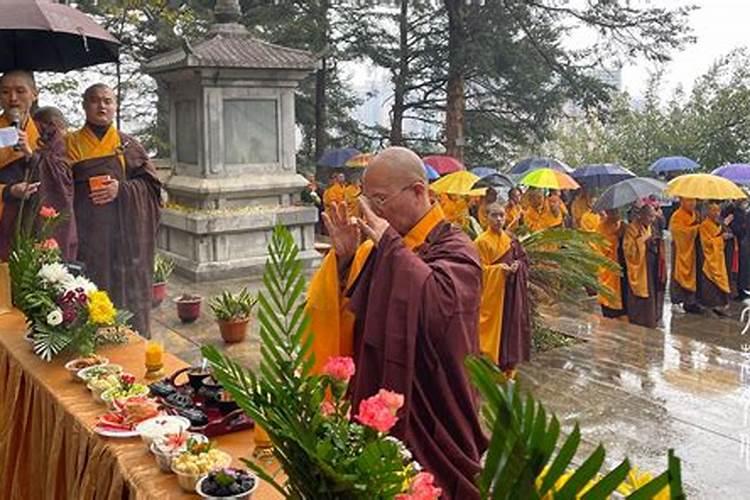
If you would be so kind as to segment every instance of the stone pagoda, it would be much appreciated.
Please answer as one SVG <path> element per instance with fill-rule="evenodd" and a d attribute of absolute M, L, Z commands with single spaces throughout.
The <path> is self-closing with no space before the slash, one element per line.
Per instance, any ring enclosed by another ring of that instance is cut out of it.
<path fill-rule="evenodd" d="M 204 39 L 191 43 L 185 41 L 182 48 L 157 56 L 145 64 L 144 70 L 154 77 L 168 99 L 172 173 L 166 184 L 170 202 L 163 211 L 158 248 L 174 260 L 179 273 L 197 281 L 256 275 L 262 270 L 266 260 L 266 247 L 274 227 L 280 223 L 290 229 L 300 249 L 302 259 L 310 263 L 319 256 L 314 249 L 314 226 L 317 220 L 317 209 L 298 205 L 299 194 L 306 185 L 306 180 L 295 172 L 295 90 L 302 79 L 315 69 L 316 62 L 311 53 L 266 43 L 254 37 L 239 21 L 241 13 L 238 0 L 216 0 L 215 21 Z"/>

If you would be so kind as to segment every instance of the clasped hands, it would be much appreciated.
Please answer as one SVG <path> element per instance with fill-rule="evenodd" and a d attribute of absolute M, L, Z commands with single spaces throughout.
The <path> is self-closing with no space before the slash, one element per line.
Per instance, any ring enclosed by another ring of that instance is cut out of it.
<path fill-rule="evenodd" d="M 509 265 L 505 263 L 500 263 L 499 265 L 500 269 L 506 272 L 513 273 L 514 273 L 518 270 L 520 265 L 519 261 L 515 260 Z"/>
<path fill-rule="evenodd" d="M 360 197 L 358 201 L 363 218 L 348 217 L 346 203 L 333 203 L 331 212 L 324 212 L 322 216 L 330 237 L 332 245 L 338 257 L 344 260 L 352 259 L 360 242 L 362 234 L 373 241 L 377 247 L 382 236 L 390 225 L 387 220 L 375 214 L 366 198 Z"/>

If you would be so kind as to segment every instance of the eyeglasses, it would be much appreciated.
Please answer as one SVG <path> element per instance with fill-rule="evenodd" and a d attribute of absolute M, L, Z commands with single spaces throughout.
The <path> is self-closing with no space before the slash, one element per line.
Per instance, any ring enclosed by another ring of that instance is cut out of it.
<path fill-rule="evenodd" d="M 399 196 L 404 192 L 412 188 L 415 184 L 409 184 L 401 189 L 397 192 L 389 196 L 385 196 L 377 195 L 369 196 L 363 193 L 361 196 L 365 198 L 377 208 L 381 209 L 390 202 Z"/>

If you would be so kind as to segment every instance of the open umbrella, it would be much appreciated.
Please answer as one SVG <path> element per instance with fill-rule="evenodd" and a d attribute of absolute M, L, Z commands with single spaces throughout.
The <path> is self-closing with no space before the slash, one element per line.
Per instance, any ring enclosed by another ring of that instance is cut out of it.
<path fill-rule="evenodd" d="M 562 190 L 569 189 L 579 189 L 580 185 L 567 174 L 548 168 L 542 168 L 531 171 L 524 176 L 518 183 L 531 187 Z"/>
<path fill-rule="evenodd" d="M 750 185 L 750 164 L 728 164 L 713 170 L 711 173 L 729 180 L 735 183 L 747 186 Z"/>
<path fill-rule="evenodd" d="M 434 168 L 440 175 L 448 174 L 454 172 L 466 170 L 465 169 L 464 165 L 456 159 L 452 157 L 443 155 L 431 155 L 423 158 L 423 162 L 428 164 Z"/>
<path fill-rule="evenodd" d="M 666 192 L 669 196 L 699 199 L 704 200 L 726 200 L 746 198 L 746 194 L 735 184 L 731 181 L 719 176 L 710 174 L 686 174 L 675 178 L 668 183 Z"/>
<path fill-rule="evenodd" d="M 344 166 L 348 167 L 357 168 L 365 168 L 374 157 L 374 154 L 370 153 L 361 153 L 352 157 L 345 162 Z"/>
<path fill-rule="evenodd" d="M 470 168 L 470 172 L 473 173 L 481 178 L 497 173 L 497 170 L 489 167 L 481 166 Z"/>
<path fill-rule="evenodd" d="M 661 194 L 666 188 L 666 184 L 656 179 L 643 177 L 637 177 L 621 181 L 611 186 L 603 192 L 592 209 L 596 212 L 623 207 L 642 199 L 646 198 L 654 194 Z"/>
<path fill-rule="evenodd" d="M 472 190 L 474 185 L 479 179 L 479 177 L 467 171 L 459 171 L 457 172 L 451 173 L 442 177 L 431 185 L 431 189 L 437 193 L 442 193 L 467 196 Z"/>
<path fill-rule="evenodd" d="M 661 174 L 669 172 L 684 171 L 691 171 L 699 169 L 700 165 L 692 159 L 682 156 L 672 156 L 668 157 L 663 157 L 655 161 L 649 168 L 649 170 L 657 174 Z"/>
<path fill-rule="evenodd" d="M 606 188 L 623 180 L 636 177 L 634 173 L 627 169 L 619 165 L 613 164 L 593 164 L 581 167 L 575 170 L 571 175 L 574 179 L 587 188 Z"/>
<path fill-rule="evenodd" d="M 0 0 L 0 71 L 19 69 L 42 71 L 67 71 L 102 63 L 118 62 L 119 43 L 113 36 L 84 13 L 66 5 L 43 0 Z"/>
<path fill-rule="evenodd" d="M 346 162 L 355 156 L 360 154 L 360 152 L 353 148 L 343 148 L 339 149 L 333 149 L 325 151 L 318 161 L 317 166 L 339 168 L 345 166 Z"/>
<path fill-rule="evenodd" d="M 423 163 L 423 164 L 428 180 L 432 181 L 440 178 L 440 174 L 430 165 L 426 163 Z"/>
<path fill-rule="evenodd" d="M 495 172 L 495 173 L 481 178 L 475 183 L 474 188 L 491 187 L 495 189 L 502 188 L 511 188 L 516 185 L 513 180 L 506 175 Z"/>
<path fill-rule="evenodd" d="M 531 171 L 542 168 L 546 168 L 566 173 L 572 173 L 574 170 L 564 163 L 554 158 L 542 157 L 530 157 L 520 161 L 513 166 L 510 171 L 511 174 L 524 174 Z"/>

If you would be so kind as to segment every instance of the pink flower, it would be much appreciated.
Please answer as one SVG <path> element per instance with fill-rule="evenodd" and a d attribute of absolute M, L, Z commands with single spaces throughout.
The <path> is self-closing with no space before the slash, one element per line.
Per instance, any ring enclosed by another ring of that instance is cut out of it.
<path fill-rule="evenodd" d="M 321 403 L 320 408 L 321 414 L 326 417 L 329 417 L 335 414 L 335 406 L 329 401 L 326 400 Z"/>
<path fill-rule="evenodd" d="M 59 249 L 59 246 L 57 241 L 53 238 L 49 238 L 40 244 L 40 248 L 44 249 L 45 250 L 55 250 Z"/>
<path fill-rule="evenodd" d="M 355 365 L 353 359 L 349 357 L 330 357 L 323 368 L 323 373 L 336 380 L 337 380 L 347 383 L 355 373 Z"/>
<path fill-rule="evenodd" d="M 59 214 L 53 207 L 47 206 L 42 206 L 39 212 L 39 214 L 42 218 L 49 219 L 55 218 L 59 216 Z"/>
<path fill-rule="evenodd" d="M 395 497 L 395 500 L 437 500 L 442 493 L 442 489 L 434 485 L 434 477 L 432 474 L 425 472 L 419 472 L 411 481 L 408 492 L 404 494 L 400 494 Z"/>
<path fill-rule="evenodd" d="M 362 401 L 359 407 L 359 413 L 355 417 L 357 421 L 382 433 L 388 433 L 398 420 L 396 415 L 397 411 L 403 404 L 403 396 L 389 391 L 385 391 L 381 390 L 378 394 Z"/>
<path fill-rule="evenodd" d="M 398 393 L 384 389 L 380 389 L 378 395 L 388 407 L 392 410 L 394 414 L 404 405 L 404 396 Z"/>

